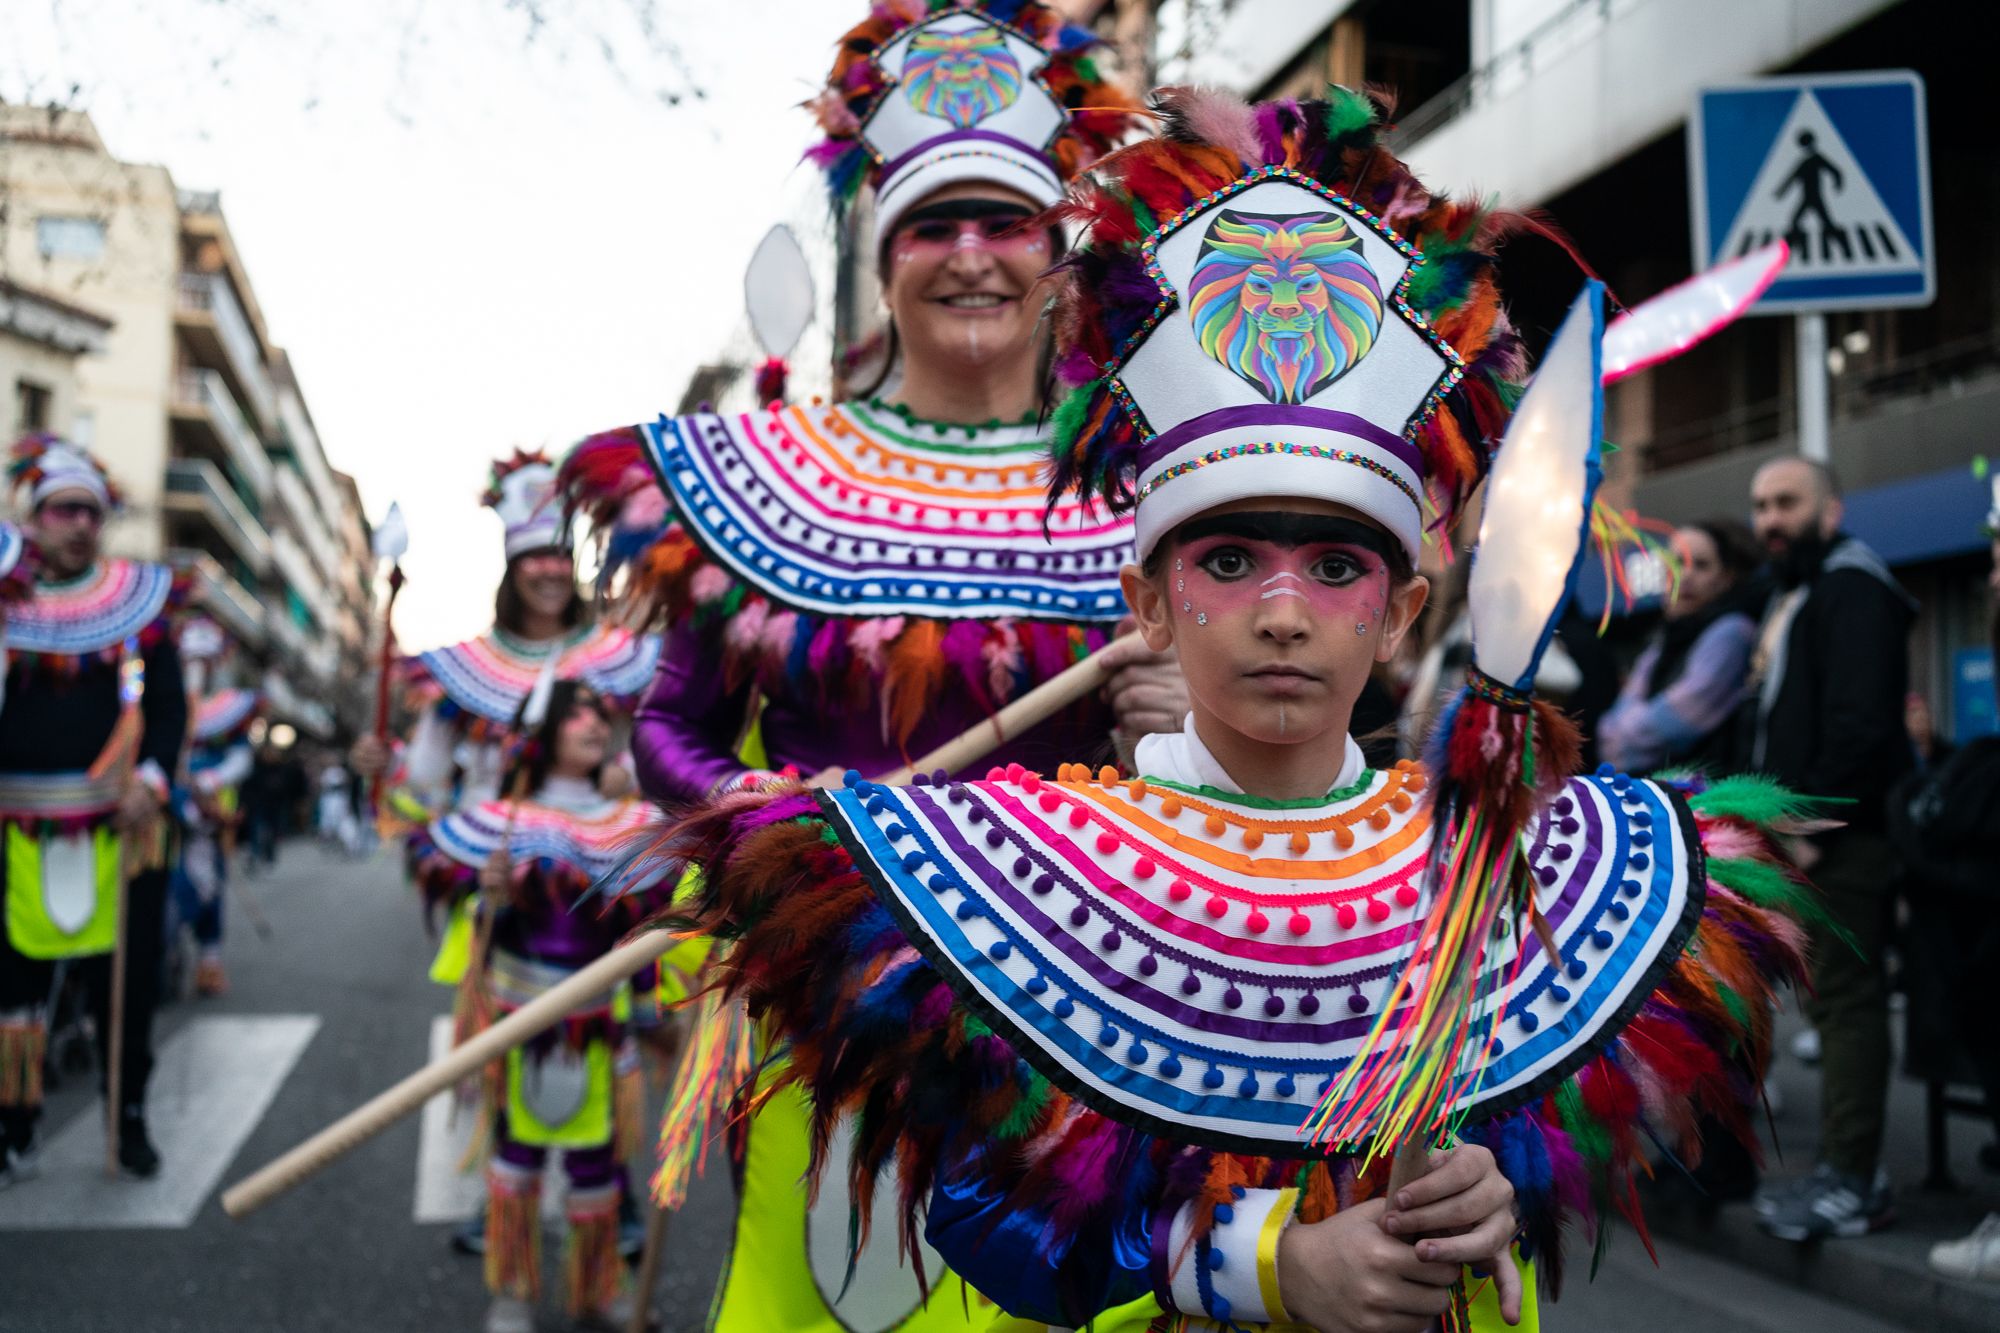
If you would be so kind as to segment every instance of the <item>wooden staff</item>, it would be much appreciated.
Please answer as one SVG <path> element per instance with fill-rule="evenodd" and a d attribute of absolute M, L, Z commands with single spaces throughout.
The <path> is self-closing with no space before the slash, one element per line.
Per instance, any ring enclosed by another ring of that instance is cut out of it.
<path fill-rule="evenodd" d="M 111 967 L 107 1046 L 106 1091 L 106 1176 L 115 1179 L 119 1172 L 119 1140 L 126 997 L 126 971 L 128 956 L 128 863 L 121 841 L 115 911 L 115 939 Z M 124 834 L 126 840 L 137 836 L 136 830 Z"/>
<path fill-rule="evenodd" d="M 392 565 L 388 580 L 388 592 L 383 615 L 383 636 L 379 659 L 373 734 L 386 751 L 390 708 L 390 683 L 395 639 L 392 616 L 397 597 L 406 580 L 400 562 Z M 387 765 L 370 779 L 368 805 L 371 816 L 379 809 L 382 788 Z"/>

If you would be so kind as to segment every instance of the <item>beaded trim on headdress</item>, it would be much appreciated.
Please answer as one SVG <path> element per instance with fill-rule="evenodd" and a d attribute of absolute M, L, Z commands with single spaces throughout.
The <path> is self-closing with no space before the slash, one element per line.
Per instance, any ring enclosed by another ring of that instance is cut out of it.
<path fill-rule="evenodd" d="M 834 207 L 844 210 L 865 184 L 878 188 L 911 168 L 925 152 L 968 156 L 986 153 L 993 164 L 1047 176 L 1047 197 L 1133 130 L 1137 108 L 1095 67 L 1096 37 L 1035 0 L 885 0 L 842 38 L 826 90 L 811 104 L 827 138 L 807 153 L 825 172 Z M 927 29 L 927 49 L 911 52 L 912 28 Z M 883 54 L 893 50 L 901 78 L 884 67 Z"/>
<path fill-rule="evenodd" d="M 616 707 L 630 709 L 650 681 L 659 653 L 659 637 L 607 625 L 580 628 L 553 645 L 527 643 L 495 627 L 476 638 L 406 659 L 407 684 L 419 699 L 434 698 L 477 722 L 509 727 L 537 680 L 550 650 L 560 653 L 559 678 L 584 680 Z"/>
<path fill-rule="evenodd" d="M 1219 465 L 1260 467 L 1261 484 L 1278 456 L 1355 466 L 1355 474 L 1299 472 L 1298 487 L 1347 486 L 1361 507 L 1409 541 L 1424 529 L 1447 528 L 1485 471 L 1523 372 L 1521 348 L 1499 305 L 1490 250 L 1505 221 L 1489 209 L 1429 192 L 1379 142 L 1378 109 L 1361 95 L 1333 87 L 1326 101 L 1280 101 L 1251 107 L 1225 94 L 1177 89 L 1160 94 L 1164 134 L 1105 157 L 1060 210 L 1086 232 L 1067 264 L 1058 323 L 1058 377 L 1072 388 L 1055 415 L 1053 494 L 1094 490 L 1122 510 L 1144 497 L 1169 509 L 1182 478 Z M 1297 289 L 1266 298 L 1245 288 L 1252 270 L 1267 268 Z M 1158 536 L 1141 516 L 1141 545 Z"/>
<path fill-rule="evenodd" d="M 850 853 L 915 940 L 1050 1080 L 1118 1119 L 1213 1146 L 1289 1157 L 1320 1154 L 1299 1132 L 1320 1093 L 1352 1058 L 1392 989 L 1408 976 L 1433 839 L 1421 770 L 1408 762 L 1316 803 L 1278 806 L 1160 783 L 1099 781 L 1078 765 L 1047 781 L 1014 768 L 979 782 L 896 788 L 861 782 L 821 798 Z M 1529 861 L 1556 955 L 1532 934 L 1484 961 L 1507 998 L 1486 1063 L 1466 1066 L 1459 1110 L 1480 1118 L 1533 1099 L 1595 1054 L 1603 1027 L 1622 1023 L 1675 958 L 1703 909 L 1699 854 L 1684 808 L 1660 788 L 1621 777 L 1577 779 L 1532 835 Z"/>
<path fill-rule="evenodd" d="M 40 583 L 32 600 L 8 610 L 7 645 L 10 653 L 53 659 L 95 659 L 115 657 L 129 638 L 139 637 L 141 649 L 149 648 L 168 627 L 168 615 L 184 587 L 168 566 L 107 558 L 81 577 L 65 583 Z"/>

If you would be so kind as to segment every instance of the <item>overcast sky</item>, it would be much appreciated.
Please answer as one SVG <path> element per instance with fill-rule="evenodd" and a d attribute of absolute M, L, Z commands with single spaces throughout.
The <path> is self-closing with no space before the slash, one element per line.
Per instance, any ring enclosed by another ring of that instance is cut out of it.
<path fill-rule="evenodd" d="M 559 448 L 592 429 L 644 419 L 673 406 L 691 369 L 720 349 L 741 315 L 741 272 L 756 241 L 807 181 L 796 161 L 812 132 L 797 103 L 817 90 L 839 33 L 861 10 L 834 0 L 356 0 L 314 5 L 235 0 L 15 0 L 0 6 L 0 92 L 10 100 L 63 101 L 89 110 L 114 155 L 167 165 L 181 188 L 217 189 L 274 339 L 288 349 L 333 465 L 358 477 L 371 519 L 399 499 L 413 535 L 397 629 L 411 649 L 466 637 L 490 622 L 492 590 L 502 567 L 497 519 L 475 505 L 488 461 L 518 445 Z"/>

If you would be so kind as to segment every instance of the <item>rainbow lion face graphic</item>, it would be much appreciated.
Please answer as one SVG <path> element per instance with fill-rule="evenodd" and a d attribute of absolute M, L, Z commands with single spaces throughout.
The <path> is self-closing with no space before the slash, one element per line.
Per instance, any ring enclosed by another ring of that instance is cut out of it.
<path fill-rule="evenodd" d="M 946 119 L 959 128 L 967 128 L 1007 108 L 1019 98 L 1023 83 L 1023 71 L 1008 47 L 1005 33 L 989 25 L 954 32 L 922 31 L 912 38 L 901 76 L 909 101 L 920 111 Z"/>
<path fill-rule="evenodd" d="M 1300 404 L 1354 366 L 1372 348 L 1383 319 L 1383 298 L 1376 275 L 1363 256 L 1359 239 L 1343 217 L 1331 213 L 1266 216 L 1225 210 L 1211 223 L 1203 239 L 1190 284 L 1189 311 L 1201 348 L 1276 404 Z"/>

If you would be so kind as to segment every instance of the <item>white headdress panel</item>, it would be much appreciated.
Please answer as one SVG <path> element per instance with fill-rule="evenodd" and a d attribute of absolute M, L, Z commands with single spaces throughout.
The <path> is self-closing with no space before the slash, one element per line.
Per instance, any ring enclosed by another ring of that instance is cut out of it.
<path fill-rule="evenodd" d="M 1036 42 L 973 8 L 950 12 L 907 28 L 874 57 L 890 85 L 864 118 L 859 136 L 882 170 L 875 211 L 877 244 L 913 204 L 940 187 L 968 180 L 988 181 L 1016 190 L 1044 206 L 1060 199 L 1063 185 L 1048 151 L 1069 122 L 1067 112 L 1039 76 L 1050 56 Z"/>
<path fill-rule="evenodd" d="M 1288 169 L 1267 166 L 1167 223 L 1144 244 L 1150 274 L 1163 291 L 1160 309 L 1119 359 L 1112 386 L 1147 437 L 1138 472 L 1137 536 L 1141 559 L 1176 525 L 1214 505 L 1256 496 L 1310 496 L 1349 504 L 1383 524 L 1414 556 L 1422 542 L 1424 466 L 1413 434 L 1462 375 L 1461 359 L 1404 300 L 1404 290 L 1424 256 L 1360 206 Z"/>
<path fill-rule="evenodd" d="M 555 486 L 556 469 L 552 464 L 537 461 L 524 464 L 498 478 L 494 484 L 498 497 L 489 502 L 504 523 L 505 556 L 510 560 L 524 552 L 563 546 L 561 501 Z"/>

